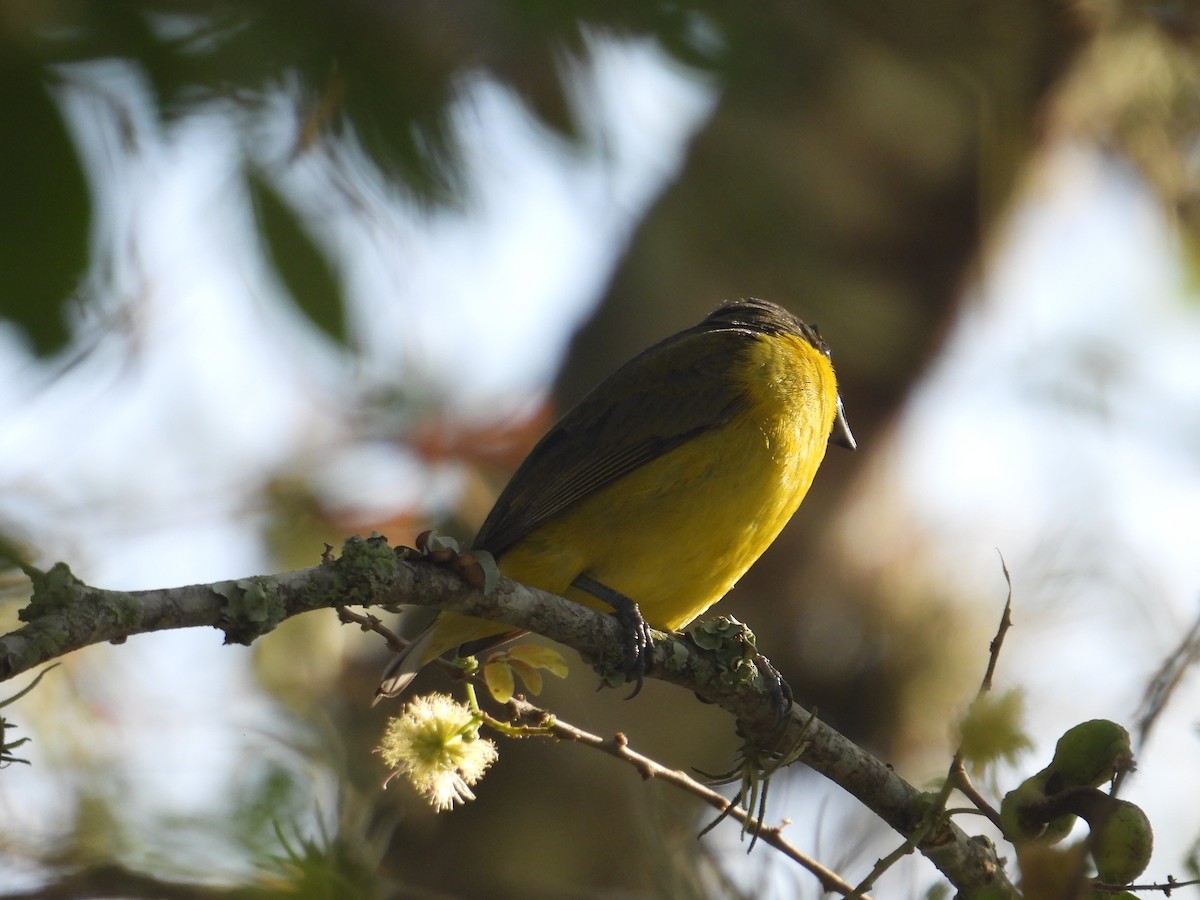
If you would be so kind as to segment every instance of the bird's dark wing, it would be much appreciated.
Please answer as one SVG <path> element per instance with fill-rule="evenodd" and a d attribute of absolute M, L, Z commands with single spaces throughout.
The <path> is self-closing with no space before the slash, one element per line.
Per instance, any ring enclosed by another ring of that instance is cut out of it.
<path fill-rule="evenodd" d="M 473 544 L 498 555 L 526 534 L 576 502 L 701 433 L 725 423 L 747 402 L 729 373 L 759 331 L 742 323 L 710 320 L 668 338 L 626 363 L 588 394 L 543 437 L 520 466 L 490 512 Z"/>

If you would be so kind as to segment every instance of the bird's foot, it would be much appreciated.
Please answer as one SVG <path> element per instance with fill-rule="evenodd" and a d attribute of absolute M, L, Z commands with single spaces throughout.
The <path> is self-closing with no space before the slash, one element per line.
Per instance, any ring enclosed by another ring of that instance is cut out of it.
<path fill-rule="evenodd" d="M 624 634 L 625 650 L 622 672 L 626 681 L 632 681 L 636 684 L 627 699 L 635 697 L 642 689 L 645 676 L 650 671 L 653 654 L 653 632 L 643 617 L 637 604 L 632 599 L 584 574 L 579 574 L 571 584 L 611 606 Z"/>

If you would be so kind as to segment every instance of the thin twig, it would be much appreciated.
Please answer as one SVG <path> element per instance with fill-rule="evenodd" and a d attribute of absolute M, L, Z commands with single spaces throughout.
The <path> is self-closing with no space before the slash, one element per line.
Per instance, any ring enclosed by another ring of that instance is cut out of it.
<path fill-rule="evenodd" d="M 819 879 L 825 891 L 835 891 L 845 894 L 851 890 L 851 885 L 831 870 L 804 854 L 783 838 L 782 828 L 766 826 L 735 803 L 680 770 L 669 769 L 630 748 L 624 735 L 619 733 L 609 741 L 564 721 L 548 711 L 534 705 L 522 698 L 513 698 L 508 705 L 516 718 L 537 720 L 538 729 L 559 738 L 594 747 L 634 766 L 644 779 L 657 778 L 693 794 L 719 811 L 723 817 L 728 816 L 741 823 L 744 833 L 750 833 L 806 868 Z M 370 614 L 358 614 L 345 607 L 337 607 L 338 618 L 345 624 L 357 624 L 365 631 L 372 631 L 384 637 L 390 648 L 396 651 L 401 650 L 409 643 L 381 624 L 380 618 Z M 468 689 L 473 685 L 487 687 L 480 675 L 466 678 Z M 463 671 L 447 661 L 446 666 L 461 677 Z M 498 725 L 489 716 L 484 719 L 494 726 Z M 506 729 L 497 728 L 502 733 L 512 736 Z"/>
<path fill-rule="evenodd" d="M 1012 585 L 1011 576 L 1002 554 L 1000 554 L 1000 561 L 1008 589 L 1005 603 L 996 632 L 989 645 L 989 660 L 976 696 L 977 701 L 991 691 L 1000 655 L 1007 632 L 1012 626 Z M 974 786 L 965 767 L 961 745 L 954 754 L 947 778 L 990 819 L 999 827 L 999 814 Z"/>
<path fill-rule="evenodd" d="M 340 621 L 344 624 L 358 624 L 364 632 L 371 631 L 384 637 L 389 649 L 397 653 L 406 648 L 409 642 L 402 638 L 382 624 L 382 620 L 372 614 L 358 614 L 343 606 L 339 606 L 335 608 Z"/>
<path fill-rule="evenodd" d="M 974 811 L 987 817 L 998 829 L 1002 830 L 999 813 L 979 791 L 974 785 L 967 772 L 961 753 L 954 754 L 948 778 L 955 788 L 970 800 L 975 807 Z"/>
<path fill-rule="evenodd" d="M 1188 669 L 1200 659 L 1200 616 L 1174 650 L 1166 657 L 1148 684 L 1138 714 L 1138 748 L 1145 744 L 1151 730 L 1183 679 Z"/>
<path fill-rule="evenodd" d="M 631 749 L 626 736 L 618 732 L 612 739 L 605 739 L 562 720 L 521 698 L 514 698 L 509 705 L 520 718 L 544 722 L 556 737 L 594 748 L 631 765 L 645 779 L 658 779 L 687 792 L 740 823 L 745 829 L 805 868 L 818 878 L 824 890 L 848 895 L 854 888 L 836 873 L 804 854 L 783 837 L 783 827 L 767 827 L 719 793 L 680 770 L 667 768 L 654 760 Z"/>
<path fill-rule="evenodd" d="M 1093 884 L 1092 889 L 1097 892 L 1112 894 L 1141 892 L 1152 893 L 1160 893 L 1169 898 L 1177 888 L 1200 885 L 1200 879 L 1194 879 L 1186 881 L 1179 881 L 1170 875 L 1164 883 L 1131 884 L 1122 886 L 1112 885 Z"/>
<path fill-rule="evenodd" d="M 1011 576 L 1001 553 L 1000 558 L 1002 569 L 1008 587 L 1005 605 L 996 632 L 989 645 L 989 660 L 976 696 L 977 701 L 991 691 L 996 670 L 1006 634 L 1012 626 L 1012 585 Z M 948 781 L 973 803 L 979 811 L 1000 829 L 1000 820 L 999 813 L 975 787 L 966 769 L 961 745 L 954 754 L 948 774 Z"/>
<path fill-rule="evenodd" d="M 846 900 L 857 900 L 863 890 L 869 889 L 883 872 L 916 849 L 945 811 L 951 792 L 956 789 L 965 796 L 994 824 L 999 827 L 999 814 L 975 787 L 966 770 L 961 744 L 954 754 L 945 780 L 932 805 L 919 826 L 892 852 L 878 861 L 874 868 Z M 976 696 L 976 701 L 991 691 L 995 673 L 1005 637 L 1011 626 L 1012 583 L 1010 573 L 1001 553 L 1000 561 L 1008 589 L 1005 605 L 996 632 L 989 645 L 988 663 Z"/>
<path fill-rule="evenodd" d="M 873 887 L 878 879 L 890 868 L 903 858 L 916 850 L 942 820 L 945 807 L 954 786 L 948 777 L 943 783 L 934 801 L 925 813 L 918 825 L 908 833 L 904 841 L 892 852 L 878 860 L 868 875 L 857 885 L 852 893 L 847 896 L 847 900 L 858 900 L 865 897 L 865 892 Z"/>
<path fill-rule="evenodd" d="M 1012 583 L 1010 574 L 1005 561 L 1001 553 L 1000 558 L 1003 573 L 1007 584 L 1008 590 L 1005 604 L 997 631 L 989 646 L 989 661 L 977 695 L 981 697 L 991 690 L 994 676 L 1005 637 L 1012 624 L 1011 610 L 1012 600 Z"/>
<path fill-rule="evenodd" d="M 403 651 L 411 642 L 383 625 L 382 620 L 370 613 L 358 614 L 344 606 L 334 607 L 342 624 L 356 624 L 365 632 L 373 632 L 383 637 L 389 649 L 396 653 Z M 462 679 L 465 671 L 452 660 L 444 657 L 437 657 L 429 665 L 435 665 L 453 679 Z"/>

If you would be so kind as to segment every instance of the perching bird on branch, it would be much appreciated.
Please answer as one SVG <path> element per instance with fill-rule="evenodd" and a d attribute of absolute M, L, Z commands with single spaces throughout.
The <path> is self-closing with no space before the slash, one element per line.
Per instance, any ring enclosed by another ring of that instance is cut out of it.
<path fill-rule="evenodd" d="M 853 449 L 855 443 L 846 421 L 829 352 L 817 331 L 774 303 L 751 299 L 724 304 L 699 323 L 654 345 L 619 368 L 566 413 L 534 447 L 501 494 L 471 546 L 493 553 L 502 575 L 597 609 L 618 612 L 630 637 L 630 674 L 639 681 L 645 670 L 646 624 L 668 632 L 682 628 L 723 597 L 767 548 L 800 505 L 831 442 Z M 422 667 L 450 649 L 466 645 L 468 654 L 520 633 L 501 623 L 443 612 L 388 666 L 377 697 L 400 694 Z"/>

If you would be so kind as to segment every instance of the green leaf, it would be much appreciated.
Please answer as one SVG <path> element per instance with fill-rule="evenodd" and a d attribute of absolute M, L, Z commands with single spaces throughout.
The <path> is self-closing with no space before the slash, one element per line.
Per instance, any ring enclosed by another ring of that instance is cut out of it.
<path fill-rule="evenodd" d="M 486 664 L 483 669 L 484 678 L 490 692 L 497 702 L 506 703 L 512 699 L 516 687 L 512 670 L 506 661 L 497 661 Z"/>
<path fill-rule="evenodd" d="M 1012 763 L 1023 752 L 1031 748 L 1032 744 L 1024 730 L 1024 694 L 1019 688 L 1003 692 L 990 692 L 977 697 L 958 724 L 960 748 L 964 761 L 976 768 L 992 764 L 1002 759 Z"/>
<path fill-rule="evenodd" d="M 509 666 L 521 679 L 529 693 L 535 696 L 540 695 L 543 685 L 543 680 L 539 671 L 534 667 L 515 659 L 509 659 Z"/>
<path fill-rule="evenodd" d="M 64 310 L 87 266 L 91 205 L 86 180 L 74 145 L 40 66 L 0 64 L 0 122 L 4 122 L 4 137 L 0 144 L 0 315 L 19 326 L 40 357 L 62 350 L 69 337 Z"/>
<path fill-rule="evenodd" d="M 347 336 L 343 300 L 336 274 L 326 254 L 304 226 L 299 215 L 273 186 L 257 172 L 250 171 L 248 175 L 249 189 L 261 231 L 273 263 L 297 307 L 315 326 L 338 344 L 345 346 Z"/>
<path fill-rule="evenodd" d="M 510 659 L 523 663 L 524 665 L 544 670 L 560 678 L 565 678 L 568 674 L 568 668 L 562 655 L 554 649 L 534 644 L 519 644 L 509 649 L 506 654 Z"/>

